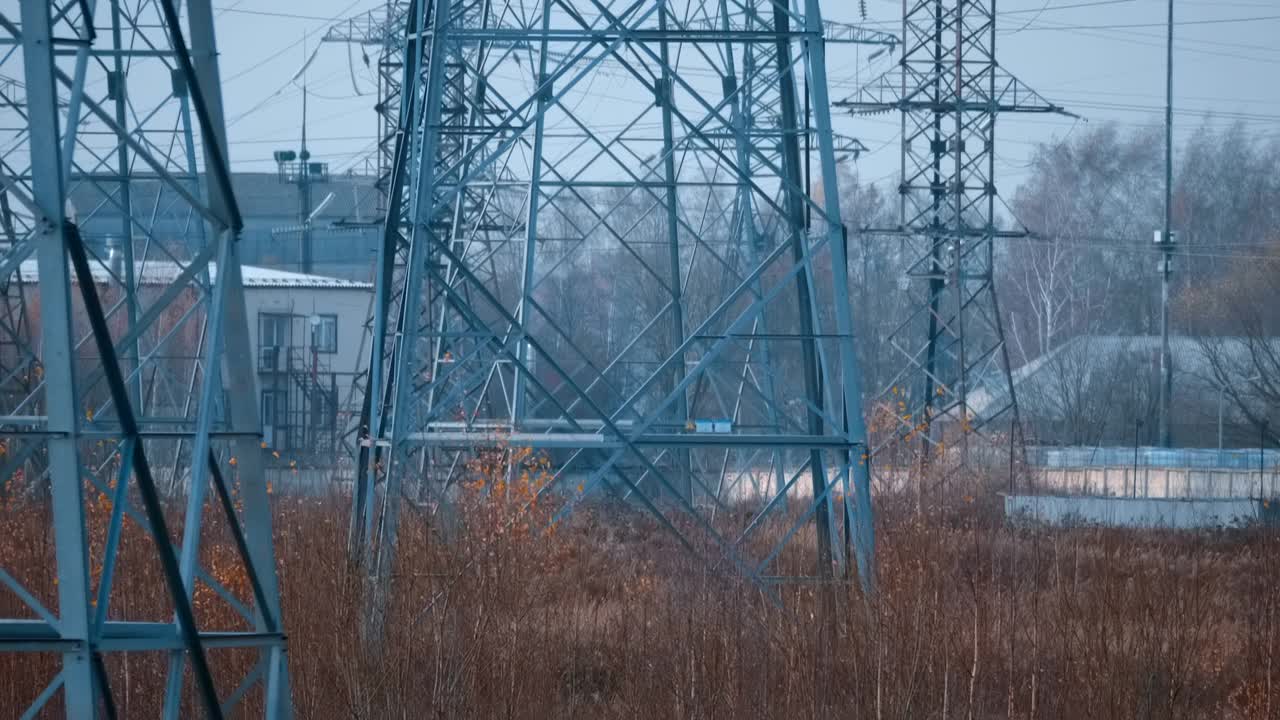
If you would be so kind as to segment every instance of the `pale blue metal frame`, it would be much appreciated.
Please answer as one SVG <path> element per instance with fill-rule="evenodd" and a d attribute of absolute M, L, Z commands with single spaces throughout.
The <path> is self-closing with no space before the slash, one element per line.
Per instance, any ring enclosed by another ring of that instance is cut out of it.
<path fill-rule="evenodd" d="M 837 150 L 827 90 L 824 32 L 848 41 L 896 47 L 897 38 L 823 22 L 817 0 L 793 11 L 778 3 L 722 0 L 714 5 L 663 0 L 585 0 L 568 6 L 537 2 L 503 14 L 478 0 L 451 0 L 427 9 L 413 2 L 335 28 L 328 39 L 387 46 L 404 76 L 385 100 L 399 102 L 384 258 L 394 253 L 401 265 L 381 264 L 361 433 L 369 433 L 357 455 L 352 547 L 370 562 L 377 616 L 385 602 L 400 510 L 412 474 L 436 507 L 446 507 L 468 452 L 502 444 L 570 451 L 545 492 L 567 492 L 567 514 L 584 496 L 610 483 L 649 510 L 691 549 L 695 544 L 670 521 L 670 510 L 682 511 L 740 572 L 765 584 L 770 562 L 815 514 L 820 530 L 818 579 L 844 572 L 847 542 L 866 594 L 874 590 L 874 546 L 867 437 L 839 193 L 810 193 L 798 138 L 812 136 L 822 187 L 838 188 Z M 602 366 L 575 341 L 562 317 L 538 299 L 541 284 L 590 242 L 610 242 L 661 299 L 662 308 Z M 654 104 L 621 127 L 601 128 L 566 102 L 606 72 L 649 94 Z M 721 536 L 710 519 L 749 472 L 762 447 L 769 455 L 770 487 L 755 518 L 735 542 Z M 743 558 L 746 537 L 786 501 L 805 472 L 813 485 L 808 510 L 762 558 Z M 691 411 L 717 407 L 736 424 L 747 412 L 771 419 L 764 429 L 702 434 L 692 430 Z M 724 282 L 692 320 L 686 293 L 699 254 L 723 270 Z M 795 405 L 783 403 L 778 365 L 789 344 L 807 348 L 799 370 L 809 378 Z M 671 343 L 633 382 L 617 378 L 664 323 Z M 803 329 L 779 335 L 767 333 L 766 311 L 795 302 Z M 661 225 L 662 258 L 645 256 L 635 228 L 650 215 Z M 526 94 L 491 77 L 503 62 L 528 74 Z M 510 258 L 519 270 L 513 300 L 493 266 L 495 255 Z M 691 190 L 732 191 L 724 204 L 707 194 L 701 220 L 692 215 Z M 660 134 L 646 155 L 636 129 L 651 110 Z M 807 75 L 813 125 L 801 115 L 795 72 Z M 565 257 L 542 259 L 557 229 L 572 235 Z M 565 489 L 570 473 L 580 474 L 583 493 Z M 719 75 L 713 96 L 697 71 Z M 788 483 L 788 454 L 804 458 Z M 595 164 L 617 169 L 612 179 L 590 171 Z M 555 114 L 556 143 L 546 129 Z M 412 203 L 395 199 L 404 187 Z M 618 398 L 601 404 L 601 390 Z"/>
<path fill-rule="evenodd" d="M 1 281 L 9 288 L 34 253 L 38 282 L 41 324 L 38 337 L 20 338 L 39 349 L 37 381 L 18 387 L 5 377 L 6 391 L 26 387 L 12 406 L 0 408 L 0 437 L 23 446 L 4 466 L 51 485 L 56 561 L 57 613 L 50 612 L 13 574 L 0 567 L 0 584 L 17 595 L 36 617 L 0 618 L 0 651 L 60 653 L 63 667 L 22 715 L 33 716 L 61 689 L 67 718 L 91 718 L 114 705 L 106 656 L 119 651 L 169 653 L 170 668 L 163 711 L 171 719 L 184 712 L 182 678 L 189 661 L 199 681 L 197 701 L 208 717 L 222 717 L 255 687 L 262 688 L 266 718 L 288 718 L 290 704 L 267 488 L 263 477 L 256 393 L 226 393 L 226 386 L 253 387 L 255 383 L 237 243 L 241 222 L 229 181 L 211 4 L 206 0 L 190 0 L 181 19 L 174 0 L 22 2 L 17 21 L 0 13 L 0 31 L 15 48 L 4 60 L 21 60 L 25 98 L 13 92 L 0 97 L 0 112 L 10 117 L 0 175 L 7 201 L 5 227 L 23 229 L 0 253 Z M 177 614 L 168 622 L 135 622 L 108 601 L 121 572 L 116 559 L 127 522 L 140 523 L 153 534 Z M 212 483 L 253 593 L 250 605 L 239 600 L 200 565 L 205 489 Z M 124 210 L 123 268 L 115 273 L 96 255 L 80 229 L 96 209 L 70 207 L 75 186 L 89 187 Z M 129 191 L 135 182 L 158 183 L 196 218 L 188 238 L 154 236 L 147 208 L 134 208 Z M 261 659 L 230 696 L 220 698 L 209 680 L 207 648 L 256 647 Z M 188 603 L 197 578 L 242 617 L 252 630 L 197 628 Z M 170 487 L 187 493 L 182 543 L 172 544 L 164 527 L 152 457 L 171 457 Z M 102 554 L 93 558 L 86 540 L 85 493 L 102 493 L 112 502 Z M 190 398 L 160 413 L 148 384 L 172 371 L 176 361 Z M 140 289 L 143 263 L 174 263 L 175 273 L 160 290 Z M 198 357 L 183 359 L 161 353 L 187 327 L 199 333 Z M 173 93 L 128 84 L 131 72 L 145 77 L 147 68 L 175 77 Z M 78 330 L 72 316 L 71 292 L 80 294 L 92 332 Z M 202 153 L 193 148 L 192 110 L 204 145 Z M 103 568 L 96 589 L 89 583 L 89 561 Z M 158 141 L 157 123 L 167 123 L 174 142 Z M 233 479 L 244 507 L 239 513 L 230 501 Z M 110 401 L 90 394 L 104 382 L 111 388 Z M 176 314 L 164 312 L 186 297 L 192 306 Z M 200 171 L 209 174 L 208 201 L 202 199 Z M 129 499 L 134 486 L 145 501 L 139 509 Z M 114 438 L 114 453 L 93 449 Z M 97 125 L 94 135 L 78 132 L 90 120 Z M 32 448 L 47 447 L 47 464 Z"/>

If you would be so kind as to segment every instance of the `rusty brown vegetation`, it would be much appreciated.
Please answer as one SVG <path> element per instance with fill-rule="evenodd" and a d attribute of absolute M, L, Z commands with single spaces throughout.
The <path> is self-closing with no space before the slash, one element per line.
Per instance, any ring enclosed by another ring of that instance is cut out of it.
<path fill-rule="evenodd" d="M 1272 530 L 1206 534 L 1096 529 L 1036 530 L 1004 526 L 994 506 L 958 501 L 954 511 L 915 515 L 913 498 L 881 498 L 879 521 L 879 597 L 866 605 L 854 584 L 780 586 L 781 607 L 725 568 L 693 561 L 644 512 L 611 503 L 585 507 L 548 532 L 551 509 L 526 502 L 537 476 L 504 483 L 469 482 L 459 503 L 456 535 L 442 543 L 424 514 L 407 513 L 384 644 L 376 651 L 362 641 L 361 577 L 344 556 L 348 505 L 344 497 L 273 497 L 295 712 L 299 718 L 782 718 L 809 717 L 942 718 L 1280 718 L 1274 663 L 1280 640 L 1280 543 Z M 4 566 L 53 605 L 51 524 L 40 500 L 12 492 L 0 517 L 0 553 Z M 147 536 L 130 523 L 111 605 L 113 617 L 164 620 L 171 612 Z M 163 684 L 164 657 L 110 655 L 107 664 L 124 718 L 156 717 Z M 0 718 L 29 702 L 56 671 L 56 657 L 0 655 Z M 213 521 L 205 567 L 238 598 L 250 596 L 221 527 Z M 228 694 L 255 660 L 239 651 L 212 650 L 219 685 Z M 201 621 L 218 628 L 238 628 L 234 611 L 201 584 L 195 599 Z M 779 560 L 785 572 L 803 570 L 809 538 Z M 110 507 L 106 500 L 90 504 L 90 526 L 103 527 Z M 823 623 L 821 593 L 829 591 L 837 611 Z M 251 693 L 236 716 L 251 716 L 262 700 Z M 15 597 L 0 594 L 0 611 L 21 614 Z"/>

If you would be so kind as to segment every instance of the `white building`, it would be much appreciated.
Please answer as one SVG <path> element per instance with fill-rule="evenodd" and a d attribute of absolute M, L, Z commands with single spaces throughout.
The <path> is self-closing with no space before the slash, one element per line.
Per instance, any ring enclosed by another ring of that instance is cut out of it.
<path fill-rule="evenodd" d="M 295 461 L 302 465 L 325 466 L 335 461 L 341 433 L 348 428 L 352 406 L 358 408 L 358 399 L 352 395 L 353 384 L 366 365 L 365 325 L 371 311 L 372 283 L 363 282 L 242 265 L 245 300 L 257 385 L 252 391 L 258 399 L 265 443 L 280 454 L 281 462 Z M 157 290 L 170 284 L 184 269 L 178 263 L 163 261 L 136 263 L 135 280 L 144 306 L 151 286 Z M 114 290 L 118 292 L 120 269 L 96 262 L 91 267 L 108 307 Z M 36 260 L 23 261 L 20 271 L 28 299 L 36 297 L 38 273 Z M 194 355 L 195 334 L 188 333 L 179 342 L 183 347 L 166 349 L 168 353 Z M 210 264 L 210 283 L 216 279 L 217 266 Z"/>
<path fill-rule="evenodd" d="M 339 434 L 348 426 L 347 414 L 359 401 L 351 395 L 354 381 L 367 364 L 364 330 L 371 309 L 372 285 L 368 283 L 247 266 L 243 270 L 246 306 L 259 385 L 258 393 L 264 437 L 269 446 L 284 452 L 315 456 L 310 460 L 321 463 L 335 451 Z"/>

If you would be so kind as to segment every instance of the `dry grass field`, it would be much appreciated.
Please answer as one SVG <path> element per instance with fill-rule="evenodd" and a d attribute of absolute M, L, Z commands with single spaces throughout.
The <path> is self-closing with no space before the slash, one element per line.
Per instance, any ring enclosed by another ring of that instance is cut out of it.
<path fill-rule="evenodd" d="M 1095 529 L 1038 530 L 1005 527 L 995 506 L 963 501 L 918 520 L 908 499 L 881 498 L 879 513 L 879 595 L 870 605 L 850 583 L 782 587 L 782 608 L 750 584 L 688 557 L 644 513 L 604 503 L 583 509 L 553 531 L 542 531 L 551 508 L 527 507 L 511 488 L 478 487 L 466 488 L 455 538 L 443 544 L 422 515 L 407 513 L 383 645 L 375 651 L 362 641 L 360 576 L 345 559 L 347 498 L 275 496 L 275 520 L 294 701 L 298 718 L 755 718 L 1280 718 L 1276 657 L 1280 647 L 1280 537 L 1266 530 L 1205 534 Z M 6 568 L 53 605 L 49 511 L 37 500 L 10 495 L 0 516 L 0 555 Z M 163 619 L 171 612 L 144 531 L 130 523 L 111 606 L 113 618 Z M 124 718 L 156 717 L 165 659 L 117 654 L 106 661 Z M 16 716 L 56 671 L 56 657 L 0 655 L 0 718 Z M 206 568 L 233 591 L 249 597 L 229 543 L 214 543 L 205 555 Z M 220 686 L 230 692 L 255 660 L 239 651 L 211 650 Z M 195 600 L 200 620 L 218 628 L 238 627 L 233 611 L 200 585 Z M 808 562 L 803 541 L 780 559 L 784 571 L 800 571 Z M 16 598 L 0 592 L 0 613 L 18 614 Z M 235 716 L 252 716 L 262 698 L 249 695 Z M 91 507 L 91 526 L 105 524 L 106 502 Z"/>

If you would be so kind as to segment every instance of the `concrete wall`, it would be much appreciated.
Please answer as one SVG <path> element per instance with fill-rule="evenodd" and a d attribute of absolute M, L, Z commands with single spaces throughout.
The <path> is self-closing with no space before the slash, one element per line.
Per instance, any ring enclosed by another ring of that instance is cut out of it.
<path fill-rule="evenodd" d="M 1276 503 L 1253 499 L 1181 499 L 1060 496 L 1005 496 L 1005 515 L 1008 520 L 1038 522 L 1054 525 L 1094 525 L 1124 527 L 1157 527 L 1186 529 L 1205 528 L 1241 527 L 1259 522 L 1275 524 L 1277 512 Z"/>
<path fill-rule="evenodd" d="M 1106 496 L 1129 496 L 1163 498 L 1241 498 L 1280 497 L 1280 471 L 1268 467 L 1265 473 L 1253 470 L 1186 468 L 1128 467 L 1043 468 L 1038 471 L 1038 480 L 1043 490 L 1054 493 L 1075 493 Z"/>

